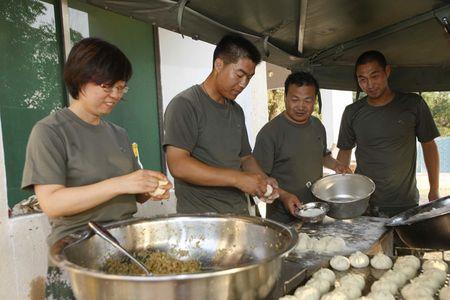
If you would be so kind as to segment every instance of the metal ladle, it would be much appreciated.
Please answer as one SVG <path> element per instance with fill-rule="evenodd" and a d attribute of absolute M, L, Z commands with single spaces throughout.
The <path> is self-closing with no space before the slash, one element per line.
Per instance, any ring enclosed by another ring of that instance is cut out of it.
<path fill-rule="evenodd" d="M 89 221 L 91 222 L 88 222 L 88 226 L 98 235 L 105 240 L 111 244 L 129 258 L 134 263 L 138 266 L 144 271 L 147 276 L 152 276 L 153 274 L 138 260 L 131 254 L 121 246 L 118 240 L 105 228 L 99 224 L 93 221 Z"/>

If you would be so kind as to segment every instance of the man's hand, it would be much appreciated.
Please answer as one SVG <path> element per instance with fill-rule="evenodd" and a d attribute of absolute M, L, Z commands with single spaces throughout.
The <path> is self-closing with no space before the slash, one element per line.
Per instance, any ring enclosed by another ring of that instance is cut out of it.
<path fill-rule="evenodd" d="M 266 191 L 267 187 L 267 179 L 263 175 L 255 173 L 249 172 L 239 172 L 239 176 L 236 178 L 236 182 L 235 187 L 248 194 L 252 196 L 256 196 L 260 198 L 263 196 Z"/>
<path fill-rule="evenodd" d="M 351 169 L 347 166 L 338 161 L 336 161 L 336 165 L 334 170 L 336 173 L 343 174 L 351 174 L 353 173 Z"/>
<path fill-rule="evenodd" d="M 267 183 L 266 188 L 268 184 L 269 185 L 272 187 L 272 193 L 267 197 L 265 197 L 261 198 L 261 200 L 267 203 L 271 203 L 280 196 L 279 192 L 279 188 L 278 183 L 275 178 L 269 177 L 266 179 Z"/>
<path fill-rule="evenodd" d="M 428 194 L 428 199 L 429 201 L 433 201 L 439 199 L 440 195 L 439 197 L 439 192 L 435 190 L 430 189 L 429 193 Z"/>
<path fill-rule="evenodd" d="M 281 198 L 280 196 L 279 200 L 282 201 L 283 205 L 284 205 L 285 209 L 289 211 L 291 215 L 295 215 L 295 213 L 301 205 L 301 202 L 295 195 L 288 193 Z"/>

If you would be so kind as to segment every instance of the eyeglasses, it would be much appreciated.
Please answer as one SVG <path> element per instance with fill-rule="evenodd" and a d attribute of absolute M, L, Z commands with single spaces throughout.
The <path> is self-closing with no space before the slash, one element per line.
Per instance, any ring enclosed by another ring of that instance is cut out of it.
<path fill-rule="evenodd" d="M 105 84 L 101 84 L 100 86 L 106 93 L 111 94 L 115 91 L 119 94 L 124 95 L 122 94 L 126 94 L 129 90 L 129 87 L 125 85 L 125 86 L 122 87 L 118 86 L 109 86 Z"/>

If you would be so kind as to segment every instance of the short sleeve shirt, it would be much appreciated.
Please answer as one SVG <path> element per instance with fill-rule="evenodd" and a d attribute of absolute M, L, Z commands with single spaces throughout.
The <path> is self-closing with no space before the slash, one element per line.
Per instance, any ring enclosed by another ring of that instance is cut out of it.
<path fill-rule="evenodd" d="M 251 148 L 249 144 L 244 115 L 242 108 L 234 101 L 226 101 L 224 105 L 218 103 L 209 97 L 199 85 L 195 85 L 174 97 L 167 107 L 164 119 L 164 147 L 169 145 L 186 150 L 196 159 L 210 166 L 221 168 L 227 168 L 241 170 L 241 158 L 251 154 Z M 199 213 L 210 212 L 225 213 L 248 214 L 247 204 L 245 195 L 240 190 L 230 187 L 214 187 L 195 185 L 179 179 L 175 178 L 175 192 L 177 199 L 177 212 L 182 213 Z"/>
<path fill-rule="evenodd" d="M 323 176 L 323 157 L 330 154 L 327 148 L 326 132 L 324 126 L 318 118 L 311 116 L 307 123 L 303 124 L 297 124 L 287 119 L 284 113 L 281 113 L 262 128 L 257 136 L 253 154 L 266 174 L 276 179 L 281 188 L 297 196 L 301 202 L 305 203 L 313 201 L 313 197 L 310 191 L 306 186 L 307 182 L 312 183 Z M 290 214 L 284 207 L 280 200 L 267 205 L 267 216 L 274 220 L 287 223 L 293 220 Z"/>
<path fill-rule="evenodd" d="M 25 163 L 22 180 L 22 188 L 30 189 L 35 185 L 57 184 L 69 187 L 77 187 L 96 183 L 110 178 L 124 175 L 133 172 L 139 168 L 133 154 L 128 137 L 124 129 L 102 119 L 99 125 L 94 125 L 84 122 L 69 109 L 64 108 L 39 121 L 33 128 L 28 141 Z M 75 215 L 50 219 L 52 230 L 48 240 L 50 245 L 63 236 L 83 228 L 91 220 L 102 222 L 114 221 L 131 217 L 136 211 L 136 200 L 135 195 L 120 195 L 98 206 Z"/>
<path fill-rule="evenodd" d="M 357 164 L 356 173 L 362 174 L 372 179 L 375 183 L 376 189 L 371 198 L 371 205 L 375 207 L 388 208 L 409 207 L 414 205 L 418 202 L 419 196 L 416 184 L 416 138 L 422 143 L 430 141 L 439 136 L 439 134 L 429 109 L 423 98 L 416 94 L 410 93 L 396 93 L 394 99 L 386 105 L 377 107 L 369 105 L 366 97 L 346 107 L 341 122 L 337 148 L 344 150 L 349 150 L 356 146 L 355 156 Z"/>

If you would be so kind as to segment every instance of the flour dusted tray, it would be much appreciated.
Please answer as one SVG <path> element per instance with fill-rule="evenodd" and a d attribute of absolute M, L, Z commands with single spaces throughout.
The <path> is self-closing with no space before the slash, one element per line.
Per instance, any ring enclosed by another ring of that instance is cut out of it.
<path fill-rule="evenodd" d="M 360 251 L 367 252 L 379 243 L 385 234 L 391 231 L 389 228 L 385 227 L 385 223 L 388 219 L 382 218 L 361 216 L 357 218 L 346 220 L 339 220 L 326 217 L 321 224 L 303 224 L 297 231 L 300 233 L 307 233 L 310 237 L 319 238 L 329 236 L 340 237 L 345 240 L 346 246 L 342 251 L 331 253 L 319 253 L 311 251 L 307 252 L 301 252 L 292 251 L 289 255 L 289 259 L 297 261 L 306 268 L 310 269 L 321 265 L 331 257 L 338 254 L 343 255 L 348 255 L 356 251 Z"/>

